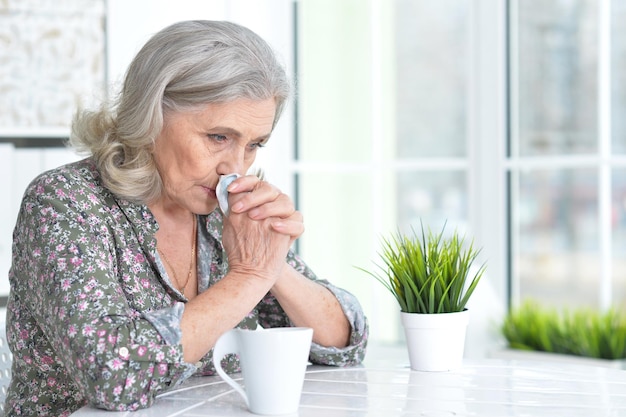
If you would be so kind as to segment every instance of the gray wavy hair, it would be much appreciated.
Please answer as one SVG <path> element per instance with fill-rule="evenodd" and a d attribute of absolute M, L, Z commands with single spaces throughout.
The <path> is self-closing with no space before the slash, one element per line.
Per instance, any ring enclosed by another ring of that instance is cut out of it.
<path fill-rule="evenodd" d="M 289 96 L 291 86 L 285 71 L 269 45 L 251 30 L 231 22 L 198 20 L 175 23 L 155 34 L 138 53 L 128 68 L 121 92 L 113 104 L 104 104 L 98 111 L 80 110 L 74 118 L 69 143 L 80 153 L 92 156 L 101 175 L 104 185 L 119 197 L 136 202 L 148 203 L 161 195 L 162 183 L 152 156 L 153 145 L 163 126 L 164 115 L 170 112 L 194 111 L 212 103 L 222 103 L 242 98 L 263 100 L 274 98 L 276 105 L 275 126 Z"/>

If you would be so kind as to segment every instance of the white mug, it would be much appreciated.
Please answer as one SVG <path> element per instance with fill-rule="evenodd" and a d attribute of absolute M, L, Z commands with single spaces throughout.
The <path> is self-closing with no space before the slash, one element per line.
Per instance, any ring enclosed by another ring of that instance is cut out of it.
<path fill-rule="evenodd" d="M 223 334 L 218 340 L 214 348 L 213 362 L 218 374 L 243 397 L 249 410 L 255 414 L 274 415 L 297 413 L 299 406 L 313 333 L 312 328 L 294 327 L 253 330 L 233 329 Z M 230 353 L 238 354 L 242 371 L 245 390 L 223 371 L 221 361 L 225 355 Z"/>

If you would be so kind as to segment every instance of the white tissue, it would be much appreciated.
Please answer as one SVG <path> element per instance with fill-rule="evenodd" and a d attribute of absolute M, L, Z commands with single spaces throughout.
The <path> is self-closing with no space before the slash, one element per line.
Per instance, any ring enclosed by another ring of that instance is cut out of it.
<path fill-rule="evenodd" d="M 228 199 L 228 194 L 227 187 L 236 179 L 240 177 L 240 175 L 236 173 L 225 175 L 221 175 L 218 183 L 216 187 L 216 195 L 218 200 L 218 204 L 220 208 L 224 215 L 228 215 L 229 206 Z"/>

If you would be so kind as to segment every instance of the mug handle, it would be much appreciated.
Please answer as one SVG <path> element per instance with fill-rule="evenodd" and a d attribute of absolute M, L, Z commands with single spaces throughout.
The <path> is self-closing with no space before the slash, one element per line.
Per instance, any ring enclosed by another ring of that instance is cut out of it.
<path fill-rule="evenodd" d="M 213 364 L 219 376 L 229 385 L 243 397 L 247 406 L 249 407 L 249 401 L 247 396 L 241 385 L 232 379 L 223 369 L 221 365 L 221 361 L 226 354 L 233 353 L 240 354 L 239 347 L 237 341 L 236 328 L 225 333 L 219 338 L 214 347 L 213 356 Z"/>

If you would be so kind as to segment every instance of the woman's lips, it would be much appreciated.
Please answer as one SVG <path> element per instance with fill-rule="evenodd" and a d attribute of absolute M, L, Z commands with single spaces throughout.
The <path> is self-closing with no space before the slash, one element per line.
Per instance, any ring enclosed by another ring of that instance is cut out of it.
<path fill-rule="evenodd" d="M 203 186 L 202 187 L 206 192 L 212 199 L 217 199 L 216 192 L 214 188 L 211 188 Z"/>

